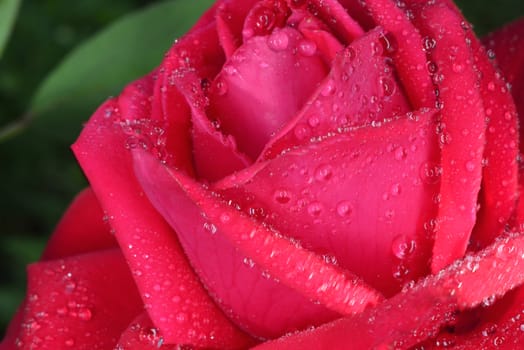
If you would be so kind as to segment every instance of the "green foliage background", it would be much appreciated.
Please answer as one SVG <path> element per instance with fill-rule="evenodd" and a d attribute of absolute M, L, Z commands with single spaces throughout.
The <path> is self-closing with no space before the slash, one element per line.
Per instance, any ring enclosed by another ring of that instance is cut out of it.
<path fill-rule="evenodd" d="M 30 112 L 35 94 L 50 73 L 59 66 L 66 55 L 97 33 L 133 11 L 148 11 L 149 5 L 157 5 L 162 1 L 144 0 L 114 0 L 110 2 L 98 0 L 72 2 L 63 0 L 26 0 L 21 3 L 11 36 L 0 60 L 0 135 L 12 125 L 25 127 L 8 138 L 0 139 L 0 339 L 7 323 L 24 295 L 25 281 L 25 265 L 37 260 L 55 224 L 71 199 L 86 183 L 69 149 L 81 128 L 79 121 L 87 120 L 94 107 L 104 100 L 80 90 L 78 94 L 68 97 L 64 105 L 47 109 L 36 117 Z M 483 35 L 509 21 L 524 15 L 524 0 L 462 0 L 457 2 L 468 19 L 473 23 L 478 34 Z M 162 34 L 149 51 L 147 56 L 137 58 L 140 62 L 120 73 L 130 81 L 151 69 L 162 60 L 162 55 L 176 35 L 175 31 Z M 177 0 L 184 5 L 180 10 L 185 21 L 194 21 L 202 9 L 209 5 L 210 1 L 197 1 Z M 122 85 L 116 79 L 114 85 L 106 88 L 109 94 L 117 94 Z M 9 0 L 0 0 L 0 12 L 3 7 Z M 189 25 L 175 22 L 170 25 L 182 27 Z M 87 52 L 85 59 L 89 61 L 94 53 Z M 49 97 L 43 96 L 38 102 L 44 104 Z M 105 50 L 111 52 L 112 45 L 106 45 Z M 115 51 L 119 47 L 115 41 Z M 77 84 L 84 84 L 81 79 Z M 162 18 L 166 21 L 165 12 Z"/>

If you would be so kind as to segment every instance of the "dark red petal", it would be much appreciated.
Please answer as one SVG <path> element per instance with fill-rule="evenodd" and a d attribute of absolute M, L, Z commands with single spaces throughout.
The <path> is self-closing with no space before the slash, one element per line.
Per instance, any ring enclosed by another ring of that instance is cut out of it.
<path fill-rule="evenodd" d="M 21 326 L 17 334 L 10 334 L 3 344 L 10 349 L 20 348 L 29 349 L 63 349 L 72 348 L 77 349 L 112 348 L 129 322 L 142 310 L 143 306 L 125 261 L 117 248 L 69 257 L 65 259 L 42 262 L 30 265 L 28 269 L 28 293 L 22 312 Z"/>
<path fill-rule="evenodd" d="M 122 131 L 120 109 L 124 108 L 114 100 L 110 100 L 100 107 L 87 124 L 73 148 L 75 153 L 103 208 L 111 218 L 111 224 L 134 277 L 150 317 L 163 334 L 166 342 L 178 343 L 182 338 L 184 343 L 205 344 L 210 347 L 217 342 L 219 347 L 234 344 L 245 344 L 250 341 L 244 334 L 234 328 L 208 296 L 186 260 L 173 231 L 146 199 L 133 173 L 131 154 L 125 147 L 128 136 Z M 177 317 L 181 311 L 203 318 L 209 318 L 211 322 L 207 325 L 197 324 L 193 317 L 187 317 L 181 325 Z M 216 329 L 228 336 L 218 339 L 212 339 L 207 333 L 205 338 L 200 338 L 200 331 Z M 198 332 L 194 334 L 186 332 L 187 327 L 194 327 Z M 108 117 L 105 111 L 109 108 L 114 112 Z M 147 114 L 136 118 L 147 120 Z"/>
<path fill-rule="evenodd" d="M 242 30 L 244 23 L 244 21 L 249 11 L 259 0 L 229 0 L 229 1 L 221 1 L 217 11 L 216 18 L 217 29 L 219 40 L 227 58 L 229 58 L 242 43 Z"/>
<path fill-rule="evenodd" d="M 506 295 L 492 306 L 485 306 L 474 309 L 472 315 L 467 315 L 471 324 L 465 326 L 470 328 L 465 331 L 457 330 L 453 332 L 448 332 L 444 330 L 435 338 L 418 345 L 418 349 L 441 349 L 445 347 L 457 350 L 496 349 L 511 350 L 521 348 L 524 343 L 524 321 L 523 317 L 524 309 L 524 288 L 520 287 Z M 491 300 L 487 299 L 485 304 L 489 305 Z"/>
<path fill-rule="evenodd" d="M 271 136 L 301 108 L 319 83 L 326 76 L 326 69 L 322 60 L 315 51 L 308 52 L 298 49 L 303 38 L 299 32 L 292 28 L 274 29 L 272 34 L 266 37 L 253 37 L 243 44 L 227 62 L 213 84 L 210 99 L 210 117 L 217 118 L 224 133 L 234 135 L 240 149 L 255 160 Z"/>
<path fill-rule="evenodd" d="M 524 40 L 524 19 L 521 19 L 489 35 L 484 41 L 494 54 L 506 80 L 512 86 L 511 90 L 520 118 L 521 124 L 524 119 L 524 49 L 522 43 Z M 520 151 L 524 153 L 524 142 L 520 143 Z M 524 127 L 520 131 L 521 139 L 524 138 Z"/>
<path fill-rule="evenodd" d="M 408 112 L 410 109 L 402 90 L 397 84 L 393 69 L 388 63 L 389 59 L 385 55 L 385 50 L 381 39 L 385 33 L 379 28 L 368 33 L 341 52 L 333 64 L 331 71 L 304 106 L 301 111 L 278 132 L 265 147 L 259 159 L 270 159 L 282 152 L 295 146 L 308 144 L 312 138 L 323 137 L 346 127 L 361 126 L 367 125 Z"/>
<path fill-rule="evenodd" d="M 426 232 L 437 208 L 434 198 L 438 191 L 438 174 L 433 174 L 439 154 L 432 121 L 435 111 L 410 113 L 411 120 L 406 117 L 384 123 L 379 127 L 370 126 L 356 129 L 289 151 L 278 157 L 255 168 L 234 174 L 213 186 L 222 195 L 238 204 L 246 214 L 266 213 L 261 219 L 271 227 L 299 241 L 306 247 L 318 253 L 334 257 L 340 266 L 355 273 L 371 285 L 387 295 L 397 293 L 404 281 L 416 279 L 428 273 L 428 262 L 431 252 L 428 248 L 431 244 Z"/>
<path fill-rule="evenodd" d="M 367 5 L 376 22 L 382 26 L 391 36 L 389 37 L 396 41 L 390 45 L 395 45 L 396 47 L 392 54 L 395 67 L 399 74 L 399 78 L 402 82 L 412 106 L 415 108 L 428 107 L 434 107 L 436 100 L 434 89 L 427 67 L 427 62 L 426 55 L 423 49 L 423 40 L 421 34 L 409 20 L 407 16 L 393 1 L 387 0 L 371 0 L 366 2 Z"/>
<path fill-rule="evenodd" d="M 50 260 L 83 253 L 117 247 L 117 243 L 113 235 L 110 234 L 110 227 L 108 223 L 110 217 L 104 215 L 96 197 L 91 189 L 88 188 L 79 193 L 62 217 L 48 243 L 42 256 L 42 260 Z"/>
<path fill-rule="evenodd" d="M 518 122 L 515 104 L 500 73 L 496 72 L 483 49 L 477 39 L 473 37 L 471 40 L 473 47 L 476 51 L 477 66 L 482 73 L 481 84 L 481 93 L 486 115 L 489 120 L 487 124 L 486 143 L 484 154 L 487 164 L 483 169 L 482 180 L 482 188 L 480 200 L 481 209 L 478 215 L 478 222 L 472 237 L 476 241 L 483 247 L 491 243 L 503 230 L 514 209 L 518 195 L 518 168 L 517 164 L 518 146 Z"/>
<path fill-rule="evenodd" d="M 470 47 L 466 43 L 466 35 L 463 27 L 464 19 L 443 3 L 436 4 L 423 2 L 421 8 L 413 7 L 415 22 L 421 32 L 435 41 L 435 46 L 430 53 L 432 59 L 438 68 L 434 76 L 434 80 L 439 90 L 439 100 L 442 116 L 439 128 L 442 149 L 441 164 L 442 168 L 441 187 L 441 196 L 432 262 L 432 271 L 436 272 L 464 254 L 474 225 L 476 221 L 477 199 L 481 181 L 483 151 L 486 138 L 485 133 L 485 114 L 478 86 L 478 77 Z"/>
<path fill-rule="evenodd" d="M 451 321 L 451 313 L 457 308 L 470 308 L 481 304 L 486 298 L 500 296 L 524 282 L 524 236 L 514 236 L 502 239 L 478 254 L 468 256 L 439 273 L 419 282 L 413 288 L 405 290 L 388 300 L 360 314 L 335 321 L 315 329 L 283 337 L 275 341 L 260 345 L 255 349 L 316 349 L 320 348 L 333 349 L 407 349 L 428 338 L 435 336 L 440 327 Z"/>
<path fill-rule="evenodd" d="M 341 5 L 339 1 L 333 0 L 310 0 L 308 6 L 312 7 L 313 14 L 319 16 L 327 25 L 331 27 L 332 31 L 340 38 L 342 42 L 348 44 L 363 35 L 364 31 L 358 22 L 353 19 L 348 11 Z"/>
<path fill-rule="evenodd" d="M 241 213 L 233 206 L 175 170 L 171 170 L 146 153 L 137 149 L 133 153 L 135 160 L 135 170 L 150 200 L 178 233 L 188 255 L 208 287 L 224 307 L 231 308 L 234 315 L 243 325 L 259 335 L 274 336 L 290 330 L 325 321 L 327 317 L 333 317 L 322 309 L 321 305 L 343 314 L 357 313 L 370 304 L 374 304 L 380 299 L 379 295 L 356 278 L 282 236 Z M 264 283 L 263 272 L 274 281 L 270 284 Z M 253 297 L 260 292 L 262 296 L 260 300 Z M 312 304 L 313 299 L 320 305 Z"/>

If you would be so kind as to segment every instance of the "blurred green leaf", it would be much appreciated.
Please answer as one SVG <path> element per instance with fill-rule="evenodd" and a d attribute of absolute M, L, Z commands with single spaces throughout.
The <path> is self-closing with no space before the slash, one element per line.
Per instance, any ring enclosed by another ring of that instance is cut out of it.
<path fill-rule="evenodd" d="M 1 57 L 6 44 L 8 40 L 9 36 L 17 15 L 19 6 L 20 4 L 20 0 L 0 0 L 0 57 Z"/>
<path fill-rule="evenodd" d="M 213 4 L 213 0 L 200 0 L 196 3 L 183 0 L 162 2 L 127 16 L 111 25 L 106 29 L 78 47 L 61 62 L 48 76 L 38 90 L 31 104 L 29 114 L 31 118 L 42 119 L 42 123 L 37 128 L 47 130 L 59 137 L 75 138 L 81 125 L 108 96 L 117 94 L 125 84 L 145 74 L 158 64 L 174 40 L 184 34 L 196 21 L 205 9 Z M 21 120 L 21 124 L 27 124 L 27 120 Z"/>

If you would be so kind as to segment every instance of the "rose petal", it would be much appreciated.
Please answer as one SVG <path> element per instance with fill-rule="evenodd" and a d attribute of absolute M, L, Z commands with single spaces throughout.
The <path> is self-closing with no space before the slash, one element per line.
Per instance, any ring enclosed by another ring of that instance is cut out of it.
<path fill-rule="evenodd" d="M 511 86 L 511 93 L 514 99 L 517 109 L 518 114 L 522 123 L 524 116 L 524 49 L 522 45 L 524 37 L 524 20 L 521 19 L 489 35 L 484 41 L 494 54 L 506 80 Z M 524 139 L 524 128 L 520 127 L 520 140 Z M 520 142 L 520 152 L 524 154 L 524 142 Z"/>
<path fill-rule="evenodd" d="M 290 20 L 298 20 L 298 23 L 291 23 L 288 25 L 296 26 L 300 32 L 307 40 L 304 40 L 299 47 L 304 51 L 310 51 L 317 47 L 326 64 L 331 65 L 337 54 L 343 50 L 343 46 L 335 36 L 326 28 L 325 24 L 315 17 L 310 15 L 306 15 L 305 10 L 300 19 L 291 17 Z M 299 17 L 299 15 L 295 9 L 294 13 Z"/>
<path fill-rule="evenodd" d="M 41 262 L 30 265 L 28 269 L 28 294 L 22 311 L 21 326 L 17 334 L 10 333 L 2 345 L 10 349 L 21 347 L 25 348 L 54 349 L 76 348 L 80 349 L 111 348 L 115 345 L 120 333 L 135 316 L 139 313 L 143 306 L 125 261 L 117 248 L 69 257 L 65 259 Z M 112 288 L 106 288 L 110 284 Z"/>
<path fill-rule="evenodd" d="M 491 348 L 512 350 L 520 348 L 524 340 L 524 324 L 521 318 L 524 311 L 524 288 L 520 287 L 513 292 L 508 293 L 502 300 L 496 302 L 494 306 L 478 308 L 473 310 L 473 315 L 469 315 L 472 319 L 470 325 L 466 324 L 465 327 L 472 327 L 466 331 L 456 330 L 450 333 L 444 330 L 435 338 L 418 345 L 419 348 L 430 349 L 440 349 L 445 346 L 458 350 L 481 349 L 491 349 Z M 489 304 L 489 298 L 486 303 Z"/>
<path fill-rule="evenodd" d="M 237 149 L 236 141 L 234 137 L 230 135 L 225 136 L 221 131 L 217 129 L 207 117 L 204 110 L 206 103 L 206 99 L 200 85 L 200 80 L 196 74 L 191 70 L 184 71 L 176 70 L 172 72 L 170 80 L 173 85 L 177 88 L 184 97 L 189 105 L 191 110 L 193 154 L 193 159 L 198 177 L 211 181 L 221 178 L 237 170 L 242 169 L 251 164 L 251 160 Z"/>
<path fill-rule="evenodd" d="M 417 109 L 423 107 L 431 107 L 435 106 L 436 99 L 433 85 L 427 70 L 427 64 L 426 55 L 423 49 L 423 44 L 430 45 L 431 41 L 429 37 L 423 40 L 419 32 L 409 20 L 406 14 L 393 2 L 389 0 L 371 0 L 366 2 L 367 5 L 376 22 L 384 28 L 390 35 L 388 40 L 396 40 L 390 44 L 396 46 L 392 54 L 395 67 L 399 74 L 399 78 L 402 82 L 411 103 Z"/>
<path fill-rule="evenodd" d="M 320 17 L 324 22 L 330 26 L 333 32 L 340 38 L 343 43 L 348 44 L 360 37 L 364 34 L 364 31 L 360 24 L 351 17 L 349 12 L 345 9 L 339 1 L 335 0 L 310 0 L 307 6 L 313 14 Z"/>
<path fill-rule="evenodd" d="M 515 104 L 503 78 L 493 65 L 497 62 L 488 60 L 488 54 L 493 60 L 493 52 L 487 54 L 470 26 L 463 22 L 463 28 L 466 32 L 467 40 L 472 48 L 477 69 L 482 72 L 480 80 L 480 90 L 487 120 L 486 147 L 484 151 L 484 157 L 487 164 L 483 169 L 482 180 L 482 188 L 479 200 L 481 204 L 475 229 L 472 235 L 472 245 L 476 248 L 484 247 L 491 243 L 503 230 L 515 206 L 518 194 L 518 170 L 517 165 L 518 143 L 518 123 Z M 451 0 L 445 0 L 446 4 L 461 17 L 460 9 Z M 524 24 L 521 32 L 524 36 Z M 524 63 L 524 49 L 522 57 Z"/>
<path fill-rule="evenodd" d="M 300 297 L 300 294 L 331 309 L 344 314 L 359 312 L 369 303 L 376 303 L 379 298 L 378 294 L 350 275 L 327 263 L 321 258 L 303 249 L 239 212 L 233 207 L 178 172 L 167 168 L 145 152 L 138 150 L 133 151 L 137 176 L 151 201 L 178 233 L 188 255 L 208 287 L 224 307 L 231 308 L 233 313 L 245 327 L 262 336 L 282 334 L 283 332 L 318 323 L 334 317 L 317 306 Z M 260 267 L 280 282 L 271 284 L 261 283 Z M 254 298 L 254 293 L 264 296 L 259 300 Z M 295 293 L 280 286 L 286 286 L 299 293 Z M 242 261 L 242 254 L 247 257 Z"/>
<path fill-rule="evenodd" d="M 209 116 L 218 120 L 224 133 L 234 135 L 240 149 L 253 159 L 257 157 L 269 138 L 302 107 L 318 83 L 326 74 L 325 68 L 321 59 L 315 52 L 304 54 L 296 51 L 303 37 L 293 28 L 283 28 L 266 37 L 254 37 L 243 44 L 227 62 L 214 82 L 210 97 L 210 104 Z"/>
<path fill-rule="evenodd" d="M 291 11 L 284 0 L 260 0 L 254 5 L 245 18 L 244 25 L 242 32 L 243 36 L 243 42 L 245 43 L 254 36 L 265 36 L 269 34 L 277 28 L 283 27 Z"/>
<path fill-rule="evenodd" d="M 114 237 L 110 233 L 110 227 L 107 221 L 111 219 L 104 214 L 92 190 L 88 188 L 79 193 L 62 217 L 48 243 L 42 256 L 42 260 L 47 260 L 60 258 L 92 251 L 108 249 L 117 247 L 117 243 Z"/>
<path fill-rule="evenodd" d="M 476 52 L 477 66 L 482 73 L 481 84 L 481 93 L 486 115 L 489 119 L 487 124 L 486 143 L 484 154 L 487 164 L 483 169 L 482 179 L 481 206 L 478 216 L 478 220 L 472 238 L 483 247 L 491 243 L 503 230 L 514 209 L 518 195 L 518 167 L 517 163 L 518 147 L 518 121 L 515 104 L 500 73 L 496 72 L 477 39 L 472 35 L 472 46 Z"/>
<path fill-rule="evenodd" d="M 410 113 L 411 120 L 406 117 L 384 123 L 379 127 L 358 128 L 303 147 L 293 149 L 259 167 L 234 174 L 213 186 L 222 196 L 236 202 L 247 213 L 266 213 L 260 219 L 275 229 L 299 241 L 306 247 L 318 253 L 334 257 L 340 266 L 355 273 L 371 285 L 387 295 L 395 294 L 406 280 L 416 279 L 428 272 L 429 245 L 426 228 L 430 227 L 430 221 L 436 213 L 437 207 L 433 199 L 438 192 L 438 174 L 430 174 L 434 170 L 439 154 L 432 119 L 435 111 Z M 388 140 L 382 145 L 377 146 L 376 140 Z"/>
<path fill-rule="evenodd" d="M 245 19 L 249 11 L 259 0 L 226 0 L 217 3 L 218 4 L 218 9 L 216 15 L 217 30 L 219 39 L 227 58 L 229 58 L 242 43 L 242 30 Z"/>
<path fill-rule="evenodd" d="M 441 326 L 452 320 L 451 314 L 455 308 L 469 308 L 477 306 L 489 297 L 502 295 L 524 282 L 524 236 L 520 235 L 502 239 L 478 254 L 468 256 L 438 274 L 419 282 L 413 288 L 407 289 L 373 308 L 366 310 L 360 314 L 340 319 L 315 329 L 283 337 L 275 341 L 262 344 L 255 349 L 307 349 L 330 348 L 359 349 L 385 349 L 396 348 L 407 349 L 426 339 L 434 336 Z"/>
<path fill-rule="evenodd" d="M 121 120 L 125 119 L 120 113 L 123 108 L 114 100 L 110 100 L 100 107 L 85 127 L 77 142 L 73 145 L 73 149 L 102 206 L 112 218 L 111 225 L 132 272 L 149 314 L 154 323 L 163 333 L 166 343 L 176 343 L 205 344 L 203 346 L 236 347 L 240 344 L 247 344 L 251 340 L 233 326 L 210 299 L 207 293 L 200 284 L 186 260 L 173 231 L 145 198 L 133 174 L 131 156 L 125 147 L 127 136 L 121 126 Z M 187 323 L 181 325 L 176 317 L 182 311 L 202 318 L 208 318 L 212 321 L 207 325 L 197 324 L 192 316 L 186 319 Z M 215 329 L 225 337 L 212 339 L 207 332 L 206 337 L 200 338 L 200 331 L 194 334 L 186 332 L 189 327 L 203 331 Z M 147 115 L 138 115 L 136 120 L 147 120 Z M 109 107 L 113 112 L 108 118 L 105 112 Z M 128 102 L 128 97 L 121 102 Z"/>
<path fill-rule="evenodd" d="M 113 348 L 116 350 L 122 349 L 129 350 L 156 350 L 154 349 L 173 350 L 180 349 L 179 344 L 171 345 L 165 344 L 163 336 L 159 329 L 154 326 L 147 313 L 148 312 L 144 312 L 138 315 L 121 335 L 117 345 Z"/>
<path fill-rule="evenodd" d="M 464 254 L 474 225 L 476 221 L 477 199 L 481 181 L 482 158 L 485 141 L 485 116 L 478 85 L 478 77 L 470 47 L 466 45 L 466 37 L 463 27 L 464 19 L 443 3 L 422 3 L 420 7 L 412 5 L 416 25 L 422 34 L 434 39 L 436 44 L 430 54 L 438 69 L 434 76 L 434 80 L 439 90 L 439 103 L 442 110 L 442 119 L 439 125 L 442 149 L 441 162 L 442 169 L 441 190 L 441 197 L 433 251 L 432 271 L 436 272 Z"/>
<path fill-rule="evenodd" d="M 392 68 L 388 65 L 381 39 L 384 35 L 382 29 L 377 28 L 354 42 L 339 55 L 333 64 L 331 71 L 304 106 L 300 112 L 277 133 L 265 147 L 259 159 L 270 159 L 282 152 L 295 146 L 308 144 L 312 138 L 322 137 L 346 127 L 368 125 L 374 122 L 380 122 L 387 118 L 406 113 L 410 110 L 409 105 L 396 81 Z"/>

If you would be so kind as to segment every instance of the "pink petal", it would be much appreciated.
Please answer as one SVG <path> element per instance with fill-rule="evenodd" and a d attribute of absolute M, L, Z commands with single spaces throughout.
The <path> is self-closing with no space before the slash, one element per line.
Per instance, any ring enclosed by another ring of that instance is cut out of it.
<path fill-rule="evenodd" d="M 219 179 L 237 170 L 242 169 L 251 164 L 251 160 L 237 149 L 236 141 L 232 135 L 225 136 L 207 117 L 204 110 L 206 103 L 206 99 L 200 85 L 200 80 L 196 74 L 190 70 L 186 71 L 176 70 L 172 72 L 170 81 L 180 92 L 183 95 L 191 109 L 192 133 L 192 144 L 193 158 L 198 177 L 211 181 Z"/>
<path fill-rule="evenodd" d="M 297 23 L 292 24 L 297 26 L 299 31 L 307 40 L 304 40 L 299 47 L 306 50 L 311 50 L 316 47 L 322 56 L 326 64 L 331 65 L 337 54 L 343 50 L 343 46 L 339 41 L 329 30 L 322 21 L 311 15 L 305 15 Z M 293 12 L 298 15 L 297 11 Z"/>
<path fill-rule="evenodd" d="M 424 2 L 420 9 L 414 5 L 415 22 L 422 34 L 433 38 L 436 44 L 430 54 L 438 69 L 434 76 L 434 80 L 439 90 L 439 104 L 442 109 L 442 119 L 439 124 L 442 153 L 441 199 L 437 221 L 435 244 L 433 250 L 432 271 L 436 272 L 464 254 L 474 225 L 476 221 L 477 199 L 481 181 L 482 158 L 485 141 L 485 116 L 478 85 L 478 77 L 471 50 L 466 44 L 466 39 L 463 27 L 464 19 L 444 4 L 429 5 Z"/>
<path fill-rule="evenodd" d="M 218 36 L 222 47 L 228 59 L 231 56 L 237 48 L 241 46 L 242 42 L 242 30 L 245 19 L 249 11 L 259 0 L 228 0 L 219 2 L 216 18 Z"/>
<path fill-rule="evenodd" d="M 393 2 L 389 0 L 371 0 L 366 2 L 368 7 L 376 22 L 380 25 L 390 34 L 387 40 L 395 40 L 389 44 L 395 46 L 392 56 L 394 65 L 399 74 L 399 78 L 402 82 L 411 103 L 415 108 L 428 107 L 434 107 L 436 99 L 433 85 L 428 71 L 426 55 L 423 49 L 423 45 L 432 45 L 429 39 L 423 40 L 421 34 L 409 20 L 406 14 Z"/>
<path fill-rule="evenodd" d="M 145 197 L 133 174 L 131 154 L 125 147 L 128 137 L 121 125 L 124 116 L 119 113 L 127 107 L 114 100 L 110 100 L 100 107 L 85 127 L 77 142 L 73 145 L 73 149 L 101 204 L 111 218 L 111 225 L 131 270 L 149 315 L 156 326 L 162 331 L 166 343 L 185 343 L 236 347 L 240 344 L 247 344 L 250 340 L 233 326 L 211 300 L 187 262 L 177 240 L 176 235 Z M 210 337 L 210 328 L 225 336 L 219 339 Z M 189 315 L 182 324 L 177 318 L 182 310 Z M 206 325 L 196 322 L 197 318 L 201 319 L 208 318 L 211 322 Z M 147 120 L 147 115 L 137 116 L 137 120 Z M 193 334 L 186 331 L 190 327 L 198 331 Z M 105 112 L 108 108 L 112 110 L 109 118 Z M 130 101 L 128 96 L 122 102 Z"/>
<path fill-rule="evenodd" d="M 481 206 L 478 216 L 478 220 L 472 238 L 483 246 L 490 244 L 503 230 L 514 209 L 518 195 L 518 168 L 517 164 L 518 146 L 518 121 L 515 104 L 500 73 L 495 71 L 485 52 L 476 38 L 472 35 L 471 42 L 476 53 L 477 67 L 482 72 L 481 85 L 481 94 L 486 116 L 490 119 L 487 124 L 486 143 L 484 155 L 488 165 L 483 168 L 482 181 L 482 188 L 480 200 Z"/>
<path fill-rule="evenodd" d="M 470 43 L 474 53 L 475 65 L 482 74 L 480 80 L 480 90 L 487 120 L 486 147 L 484 151 L 484 157 L 487 163 L 482 172 L 482 189 L 480 195 L 480 209 L 475 229 L 472 235 L 472 246 L 476 248 L 484 247 L 491 243 L 502 232 L 515 207 L 518 194 L 518 172 L 517 165 L 518 141 L 516 108 L 505 81 L 499 72 L 492 66 L 497 62 L 489 60 L 486 52 L 470 26 L 463 27 L 466 32 L 467 39 Z M 451 0 L 445 0 L 446 4 L 460 16 L 460 10 Z M 521 29 L 524 36 L 524 24 Z M 524 49 L 522 57 L 524 63 Z M 488 54 L 493 55 L 493 51 Z"/>
<path fill-rule="evenodd" d="M 209 115 L 218 120 L 224 133 L 234 135 L 240 149 L 254 160 L 272 135 L 301 108 L 318 83 L 325 75 L 325 67 L 320 57 L 314 52 L 305 54 L 297 51 L 303 36 L 291 27 L 279 30 L 275 30 L 269 37 L 254 37 L 244 43 L 227 62 L 213 84 L 210 99 L 211 103 Z"/>
<path fill-rule="evenodd" d="M 135 157 L 135 171 L 151 201 L 177 231 L 187 253 L 206 285 L 221 304 L 235 316 L 239 323 L 259 336 L 275 336 L 284 332 L 302 328 L 334 318 L 333 313 L 328 313 L 321 305 L 344 314 L 359 312 L 366 306 L 377 302 L 379 295 L 349 274 L 326 262 L 321 258 L 300 247 L 241 213 L 212 193 L 178 172 L 167 168 L 146 153 L 137 149 L 133 153 Z M 318 300 L 316 306 L 311 300 Z"/>
<path fill-rule="evenodd" d="M 307 6 L 312 13 L 322 19 L 324 23 L 331 27 L 333 33 L 339 37 L 343 43 L 348 44 L 365 34 L 364 31 L 358 22 L 354 20 L 346 10 L 339 1 L 333 0 L 310 0 Z"/>
<path fill-rule="evenodd" d="M 496 60 L 507 82 L 511 84 L 511 93 L 513 96 L 521 122 L 522 122 L 524 114 L 524 49 L 522 45 L 524 38 L 524 20 L 521 19 L 503 28 L 496 32 L 489 35 L 484 41 L 496 56 Z M 524 128 L 520 128 L 520 134 L 522 140 L 524 137 Z M 524 142 L 521 142 L 519 151 L 524 152 Z"/>
<path fill-rule="evenodd" d="M 301 111 L 274 136 L 261 154 L 260 159 L 271 159 L 283 151 L 295 146 L 308 144 L 312 138 L 323 137 L 346 127 L 367 125 L 408 112 L 410 109 L 401 89 L 397 84 L 394 74 L 386 56 L 381 39 L 385 35 L 379 27 L 354 42 L 341 53 L 334 62 L 330 73 L 312 95 L 309 102 L 304 105 Z"/>
<path fill-rule="evenodd" d="M 92 251 L 108 249 L 117 247 L 117 243 L 113 235 L 110 234 L 109 217 L 105 216 L 92 190 L 89 187 L 78 194 L 62 217 L 48 243 L 42 256 L 42 260 L 56 259 L 88 252 Z"/>
<path fill-rule="evenodd" d="M 244 25 L 242 32 L 243 36 L 243 42 L 246 43 L 248 39 L 252 38 L 254 36 L 265 36 L 269 34 L 277 28 L 285 26 L 286 20 L 290 13 L 290 10 L 285 1 L 286 0 L 260 0 L 254 5 L 245 18 Z"/>
<path fill-rule="evenodd" d="M 315 329 L 283 337 L 275 341 L 260 345 L 255 349 L 313 349 L 324 348 L 335 349 L 339 348 L 350 349 L 407 349 L 428 338 L 435 336 L 440 327 L 451 321 L 454 309 L 476 307 L 489 297 L 501 296 L 524 282 L 524 235 L 502 239 L 478 254 L 469 256 L 457 262 L 440 273 L 418 283 L 413 288 L 405 290 L 388 300 L 360 314 L 340 319 Z M 517 329 L 512 324 L 512 332 Z"/>
<path fill-rule="evenodd" d="M 28 294 L 21 313 L 21 326 L 16 334 L 10 333 L 2 345 L 11 349 L 22 347 L 29 349 L 65 349 L 70 348 L 79 349 L 112 348 L 120 335 L 130 321 L 139 313 L 143 306 L 125 261 L 118 249 L 112 249 L 69 257 L 65 259 L 36 263 L 28 267 Z M 110 284 L 112 288 L 106 288 Z"/>
<path fill-rule="evenodd" d="M 233 200 L 247 213 L 265 213 L 261 220 L 271 227 L 297 240 L 307 248 L 335 258 L 340 266 L 355 273 L 371 285 L 387 295 L 397 292 L 405 281 L 414 279 L 427 274 L 430 252 L 427 248 L 430 244 L 425 230 L 431 227 L 430 221 L 436 213 L 437 207 L 433 199 L 438 192 L 438 174 L 433 174 L 439 154 L 432 119 L 434 112 L 409 113 L 416 122 L 405 117 L 384 123 L 379 127 L 357 128 L 312 144 L 291 150 L 259 167 L 234 174 L 213 186 L 223 197 Z"/>

